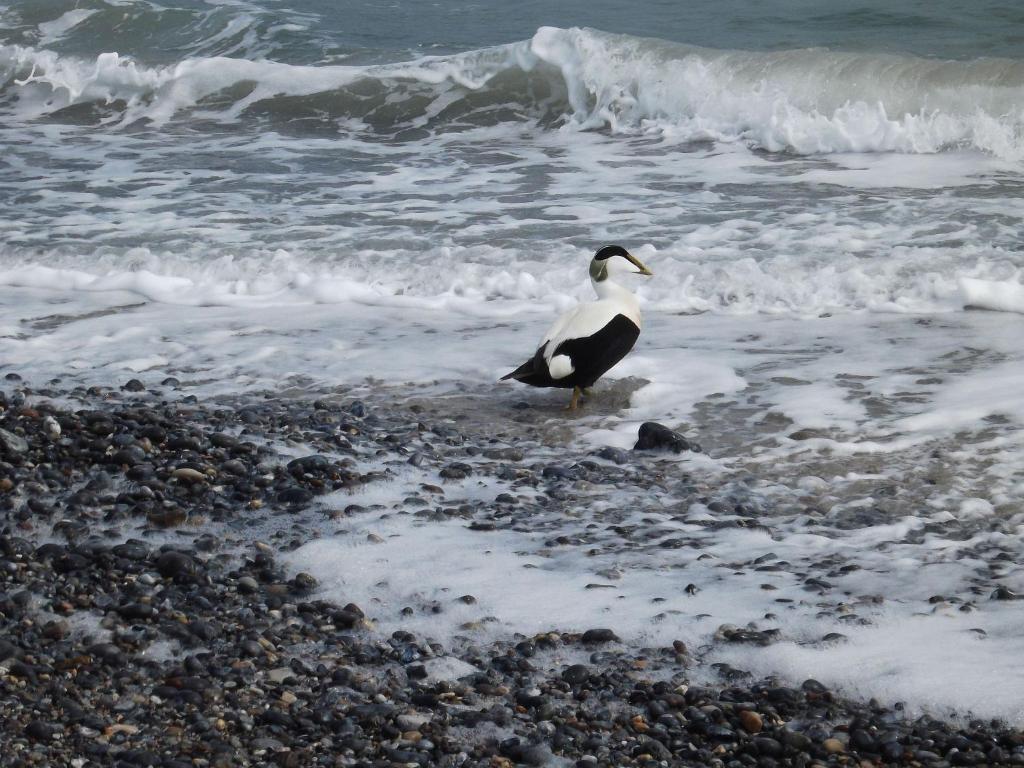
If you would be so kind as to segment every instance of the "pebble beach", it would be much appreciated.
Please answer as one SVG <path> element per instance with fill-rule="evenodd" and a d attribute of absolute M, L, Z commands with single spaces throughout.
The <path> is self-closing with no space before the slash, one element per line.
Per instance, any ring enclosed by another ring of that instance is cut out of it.
<path fill-rule="evenodd" d="M 325 599 L 317 577 L 289 566 L 302 548 L 371 516 L 415 518 L 425 526 L 455 523 L 477 536 L 542 518 L 606 483 L 656 492 L 667 484 L 686 484 L 693 500 L 711 504 L 717 489 L 679 471 L 676 454 L 703 450 L 693 438 L 649 428 L 638 450 L 562 450 L 557 465 L 537 444 L 528 403 L 520 402 L 510 427 L 485 433 L 454 428 L 443 407 L 385 404 L 333 391 L 317 397 L 281 392 L 201 402 L 169 381 L 147 388 L 134 378 L 121 387 L 30 388 L 8 373 L 0 400 L 0 509 L 0 735 L 6 766 L 510 766 L 515 765 L 638 766 L 1024 765 L 1024 733 L 996 720 L 941 718 L 907 712 L 899 701 L 851 700 L 816 680 L 763 677 L 724 662 L 705 669 L 713 645 L 759 648 L 781 640 L 771 626 L 722 626 L 707 647 L 692 647 L 680 640 L 648 647 L 625 641 L 611 614 L 584 628 L 552 625 L 534 634 L 481 629 L 481 622 L 464 622 L 446 643 L 400 627 L 416 627 L 418 614 L 442 615 L 477 603 L 470 593 L 405 605 Z M 512 489 L 487 502 L 460 497 L 455 482 L 507 478 Z M 366 506 L 330 500 L 379 487 L 390 488 L 391 503 Z M 435 479 L 407 495 L 397 479 L 409 465 Z M 683 598 L 703 585 L 679 583 Z M 526 489 L 543 489 L 543 505 Z"/>

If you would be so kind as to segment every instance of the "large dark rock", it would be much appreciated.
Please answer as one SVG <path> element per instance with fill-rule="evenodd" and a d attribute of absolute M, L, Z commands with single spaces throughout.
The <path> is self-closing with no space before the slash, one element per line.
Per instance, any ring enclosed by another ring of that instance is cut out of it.
<path fill-rule="evenodd" d="M 675 453 L 680 453 L 691 450 L 691 445 L 683 436 L 663 425 L 655 422 L 645 422 L 639 427 L 638 438 L 633 450 L 642 450 L 663 451 Z"/>

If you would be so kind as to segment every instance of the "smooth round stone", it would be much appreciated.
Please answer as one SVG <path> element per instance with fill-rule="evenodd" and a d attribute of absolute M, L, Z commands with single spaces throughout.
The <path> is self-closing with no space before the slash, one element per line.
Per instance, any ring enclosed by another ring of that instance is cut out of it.
<path fill-rule="evenodd" d="M 296 575 L 292 581 L 292 585 L 297 591 L 304 592 L 315 590 L 319 585 L 319 583 L 315 577 L 305 572 L 301 572 Z"/>
<path fill-rule="evenodd" d="M 739 713 L 740 723 L 745 731 L 752 734 L 760 733 L 763 727 L 763 720 L 759 713 L 749 710 L 744 710 Z"/>
<path fill-rule="evenodd" d="M 617 465 L 622 465 L 629 462 L 629 456 L 628 452 L 622 449 L 610 446 L 607 446 L 600 449 L 596 455 L 601 458 L 611 462 Z"/>
<path fill-rule="evenodd" d="M 277 496 L 277 500 L 281 503 L 295 506 L 308 503 L 314 498 L 313 493 L 303 488 L 295 487 L 291 487 L 280 491 Z"/>
<path fill-rule="evenodd" d="M 119 544 L 111 548 L 111 552 L 119 557 L 123 557 L 127 560 L 144 560 L 150 553 L 150 546 L 135 539 L 130 539 L 123 544 Z"/>
<path fill-rule="evenodd" d="M 562 674 L 562 679 L 566 682 L 573 686 L 578 686 L 587 681 L 590 675 L 590 670 L 586 665 L 580 664 L 574 664 L 565 669 Z"/>
<path fill-rule="evenodd" d="M 174 578 L 195 575 L 199 569 L 197 562 L 190 556 L 184 553 L 173 551 L 168 551 L 160 555 L 156 562 L 157 571 L 165 578 Z"/>
<path fill-rule="evenodd" d="M 845 746 L 839 739 L 833 738 L 827 738 L 822 743 L 823 748 L 830 754 L 837 754 L 845 751 Z"/>
<path fill-rule="evenodd" d="M 753 743 L 758 753 L 762 755 L 775 758 L 783 755 L 783 747 L 781 743 L 773 738 L 759 736 L 753 739 Z"/>
<path fill-rule="evenodd" d="M 619 638 L 611 629 L 605 628 L 590 629 L 584 632 L 581 638 L 581 642 L 588 644 L 598 644 L 610 642 L 618 642 Z"/>

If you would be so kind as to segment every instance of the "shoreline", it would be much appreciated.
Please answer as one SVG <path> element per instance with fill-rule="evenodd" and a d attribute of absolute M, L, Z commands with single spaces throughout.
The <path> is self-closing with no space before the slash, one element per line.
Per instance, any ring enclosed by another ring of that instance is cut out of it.
<path fill-rule="evenodd" d="M 613 617 L 602 617 L 584 631 L 548 631 L 532 636 L 492 634 L 477 642 L 443 645 L 399 628 L 386 633 L 375 627 L 375 605 L 338 604 L 321 598 L 317 578 L 285 568 L 289 553 L 320 536 L 331 513 L 317 502 L 331 493 L 388 482 L 389 462 L 429 467 L 448 480 L 467 470 L 452 454 L 480 455 L 507 436 L 464 434 L 439 422 L 437 413 L 356 401 L 343 394 L 317 400 L 266 394 L 201 402 L 167 388 L 150 392 L 131 382 L 120 390 L 86 388 L 19 393 L 19 380 L 6 380 L 2 389 L 0 585 L 0 696 L 6 757 L 14 765 L 556 765 L 1023 765 L 1024 732 L 991 722 L 948 723 L 925 716 L 909 719 L 896 706 L 847 700 L 814 680 L 759 679 L 727 664 L 716 664 L 717 683 L 696 682 L 699 652 L 680 641 L 651 648 L 619 642 Z M 494 463 L 534 469 L 549 456 L 533 455 L 526 449 L 491 448 Z M 434 453 L 410 449 L 412 434 L 429 433 Z M 732 642 L 757 644 L 771 639 L 740 628 Z M 582 473 L 591 455 L 569 451 Z M 356 519 L 367 510 L 345 509 L 333 514 Z M 79 402 L 73 410 L 48 405 L 61 399 Z M 253 539 L 253 531 L 274 531 L 266 540 Z"/>

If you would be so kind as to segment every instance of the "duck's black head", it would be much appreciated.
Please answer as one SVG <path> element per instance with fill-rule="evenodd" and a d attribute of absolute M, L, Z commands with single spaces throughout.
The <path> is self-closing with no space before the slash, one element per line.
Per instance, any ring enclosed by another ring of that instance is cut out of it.
<path fill-rule="evenodd" d="M 600 282 L 608 278 L 609 274 L 629 272 L 649 276 L 653 274 L 650 270 L 624 248 L 618 245 L 607 245 L 597 251 L 590 265 L 590 276 L 596 282 Z M 631 269 L 628 265 L 631 265 L 637 269 Z"/>
<path fill-rule="evenodd" d="M 618 245 L 606 245 L 599 249 L 594 256 L 594 261 L 603 261 L 615 256 L 619 256 L 624 258 L 631 259 L 632 258 L 626 249 Z"/>

